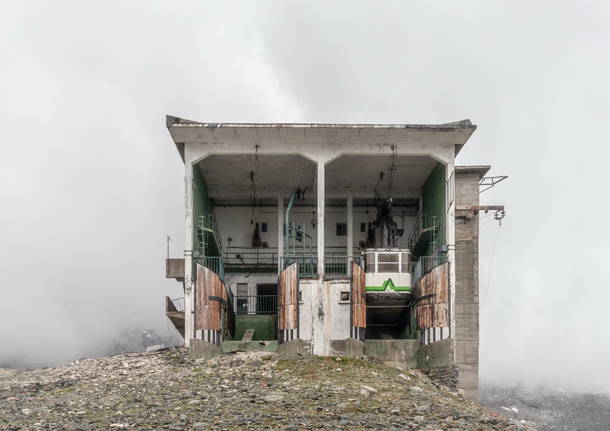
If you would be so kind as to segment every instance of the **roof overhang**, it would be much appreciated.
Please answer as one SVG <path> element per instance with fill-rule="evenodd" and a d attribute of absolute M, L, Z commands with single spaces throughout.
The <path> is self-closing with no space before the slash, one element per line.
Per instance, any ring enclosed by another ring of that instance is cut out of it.
<path fill-rule="evenodd" d="M 490 165 L 472 165 L 470 166 L 455 166 L 456 173 L 471 174 L 477 174 L 480 181 L 487 174 L 491 167 Z"/>
<path fill-rule="evenodd" d="M 197 122 L 167 115 L 166 125 L 183 159 L 185 143 L 207 143 L 218 144 L 228 142 L 245 141 L 253 143 L 276 143 L 301 141 L 305 143 L 330 144 L 340 139 L 356 143 L 372 143 L 397 144 L 405 142 L 419 142 L 423 141 L 454 144 L 456 155 L 477 127 L 468 120 L 435 125 L 425 124 L 362 124 L 310 123 L 209 123 Z"/>

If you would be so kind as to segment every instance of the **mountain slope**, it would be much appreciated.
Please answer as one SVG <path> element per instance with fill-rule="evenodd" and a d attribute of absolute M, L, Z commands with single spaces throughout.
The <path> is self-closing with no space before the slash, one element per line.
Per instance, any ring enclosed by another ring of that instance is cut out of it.
<path fill-rule="evenodd" d="M 504 416 L 518 420 L 526 420 L 534 422 L 541 431 L 572 431 L 576 430 L 599 431 L 610 431 L 610 396 L 601 394 L 589 394 L 573 393 L 561 390 L 546 388 L 528 389 L 521 387 L 514 387 L 510 388 L 490 385 L 486 385 L 481 388 L 481 402 Z"/>
<path fill-rule="evenodd" d="M 522 425 L 513 424 L 479 405 L 465 401 L 460 395 L 438 386 L 418 371 L 402 372 L 370 361 L 329 358 L 313 358 L 296 361 L 277 360 L 266 354 L 257 352 L 243 353 L 206 360 L 190 360 L 184 347 L 148 353 L 122 354 L 110 357 L 77 361 L 55 368 L 28 370 L 0 369 L 0 429 L 176 429 L 227 430 L 250 429 L 335 429 L 352 430 L 377 429 L 510 430 L 523 429 Z"/>

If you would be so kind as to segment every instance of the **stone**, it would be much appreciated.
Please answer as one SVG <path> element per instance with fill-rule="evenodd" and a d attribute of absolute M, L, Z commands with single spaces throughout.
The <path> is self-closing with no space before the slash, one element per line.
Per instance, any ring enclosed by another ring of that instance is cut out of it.
<path fill-rule="evenodd" d="M 281 394 L 276 394 L 271 394 L 264 397 L 264 401 L 272 403 L 273 402 L 278 402 L 283 400 L 284 398 L 285 397 Z"/>
<path fill-rule="evenodd" d="M 377 394 L 378 392 L 378 390 L 372 387 L 364 385 L 363 384 L 360 388 L 360 394 L 364 395 L 365 396 L 370 397 Z"/>

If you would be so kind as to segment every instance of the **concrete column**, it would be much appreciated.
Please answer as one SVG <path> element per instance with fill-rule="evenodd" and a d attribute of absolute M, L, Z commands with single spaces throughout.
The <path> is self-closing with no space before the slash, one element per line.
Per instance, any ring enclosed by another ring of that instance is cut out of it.
<path fill-rule="evenodd" d="M 353 198 L 353 194 L 348 194 L 346 199 L 347 225 L 347 256 L 353 257 Z M 348 259 L 347 266 L 347 275 L 351 277 L 351 263 L 352 259 Z"/>
<path fill-rule="evenodd" d="M 324 277 L 324 255 L 325 249 L 324 245 L 325 229 L 325 165 L 323 161 L 318 161 L 317 168 L 317 244 L 318 276 L 322 281 Z"/>
<path fill-rule="evenodd" d="M 284 254 L 284 199 L 282 196 L 278 196 L 277 201 L 277 242 L 278 270 L 278 275 L 282 270 L 282 258 Z"/>
<path fill-rule="evenodd" d="M 454 162 L 448 162 L 446 166 L 446 218 L 445 226 L 446 228 L 447 256 L 449 264 L 449 288 L 450 292 L 449 303 L 449 337 L 455 337 L 455 330 L 456 326 L 455 321 L 456 276 L 455 259 L 455 195 L 455 183 Z"/>
<path fill-rule="evenodd" d="M 193 165 L 188 158 L 185 162 L 185 249 L 184 253 L 185 259 L 185 281 L 184 285 L 185 320 L 185 345 L 188 347 L 192 338 L 194 338 L 194 291 L 195 289 L 193 269 Z"/>

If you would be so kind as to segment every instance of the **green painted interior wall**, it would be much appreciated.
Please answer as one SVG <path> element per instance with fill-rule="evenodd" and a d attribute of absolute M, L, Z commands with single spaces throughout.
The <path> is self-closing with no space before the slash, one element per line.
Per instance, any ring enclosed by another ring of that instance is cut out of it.
<path fill-rule="evenodd" d="M 446 166 L 438 162 L 422 188 L 422 203 L 426 219 L 426 226 L 430 226 L 431 217 L 436 215 L 439 228 L 438 235 L 438 243 L 439 247 L 446 244 Z M 431 239 L 429 234 L 424 237 L 425 243 L 419 251 L 419 255 L 432 255 L 432 248 L 429 243 Z"/>
<path fill-rule="evenodd" d="M 277 316 L 276 314 L 263 314 L 261 315 L 236 315 L 236 326 L 234 340 L 241 340 L 246 329 L 255 329 L 254 334 L 253 341 L 277 340 L 276 324 Z"/>
<path fill-rule="evenodd" d="M 398 337 L 400 339 L 418 339 L 417 326 L 417 320 L 415 311 L 415 307 L 412 307 L 409 311 L 408 316 L 405 316 L 406 319 L 409 319 L 409 324 L 405 326 L 403 330 L 400 333 Z"/>
<path fill-rule="evenodd" d="M 212 202 L 208 195 L 208 189 L 201 171 L 197 165 L 193 165 L 193 170 L 193 232 L 193 249 L 195 257 L 199 257 L 199 244 L 197 226 L 200 215 L 209 215 L 212 210 Z M 209 245 L 209 250 L 208 255 L 213 256 L 218 256 L 218 248 L 215 243 L 213 236 L 207 232 L 207 241 Z"/>

